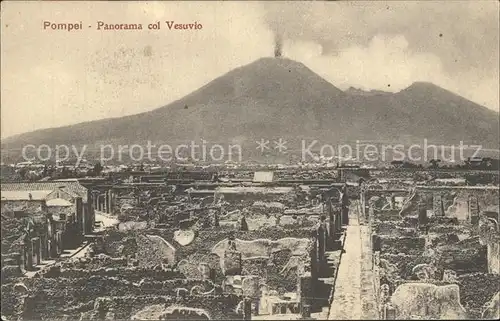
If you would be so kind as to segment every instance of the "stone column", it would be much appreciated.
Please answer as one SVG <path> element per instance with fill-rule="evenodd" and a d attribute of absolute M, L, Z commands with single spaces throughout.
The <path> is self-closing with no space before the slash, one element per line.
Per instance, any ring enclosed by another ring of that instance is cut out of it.
<path fill-rule="evenodd" d="M 219 221 L 219 213 L 222 212 L 222 207 L 219 208 L 214 210 L 213 222 L 213 226 L 215 227 L 219 227 L 220 226 Z"/>
<path fill-rule="evenodd" d="M 485 216 L 479 222 L 479 238 L 481 244 L 486 245 L 487 251 L 487 258 L 488 272 L 492 274 L 500 274 L 500 244 L 499 246 L 500 236 L 499 225 L 497 220 L 493 218 L 488 218 Z"/>
<path fill-rule="evenodd" d="M 442 196 L 438 193 L 434 193 L 433 196 L 433 208 L 434 216 L 444 216 L 444 210 L 442 200 Z"/>
<path fill-rule="evenodd" d="M 299 276 L 299 281 L 298 294 L 300 301 L 300 306 L 303 308 L 311 304 L 311 297 L 313 297 L 314 289 L 313 279 L 310 273 L 306 272 L 303 275 Z"/>
<path fill-rule="evenodd" d="M 24 269 L 23 262 L 24 264 L 23 260 L 23 257 L 21 253 L 16 252 L 14 253 L 13 254 L 15 258 L 15 262 L 18 267 L 22 270 Z"/>
<path fill-rule="evenodd" d="M 259 281 L 259 277 L 254 275 L 248 275 L 243 278 L 242 283 L 242 292 L 244 297 L 249 298 L 254 306 L 253 310 L 255 315 L 259 315 L 259 302 L 260 294 Z"/>
<path fill-rule="evenodd" d="M 96 191 L 92 191 L 93 205 L 93 206 L 95 210 L 99 210 L 99 202 L 98 195 L 99 195 Z"/>
<path fill-rule="evenodd" d="M 500 246 L 497 241 L 493 243 L 487 244 L 487 253 L 488 269 L 488 273 L 495 274 L 500 274 Z"/>
<path fill-rule="evenodd" d="M 26 240 L 24 244 L 24 252 L 23 254 L 25 259 L 24 261 L 25 267 L 27 270 L 31 270 L 33 267 L 32 253 L 31 240 Z"/>
<path fill-rule="evenodd" d="M 477 197 L 470 195 L 468 201 L 468 212 L 471 224 L 477 224 L 479 220 L 479 206 Z"/>
<path fill-rule="evenodd" d="M 342 221 L 342 225 L 348 225 L 349 223 L 349 219 L 348 215 L 349 211 L 349 201 L 347 191 L 347 185 L 344 185 L 342 189 L 341 198 Z"/>
<path fill-rule="evenodd" d="M 372 240 L 372 251 L 374 252 L 381 251 L 381 241 L 380 236 L 376 235 L 378 234 L 373 233 L 371 236 Z"/>
<path fill-rule="evenodd" d="M 391 193 L 390 200 L 390 206 L 391 210 L 393 210 L 397 207 L 395 207 L 396 203 L 396 197 L 394 193 L 392 195 Z"/>
<path fill-rule="evenodd" d="M 249 298 L 245 297 L 243 303 L 243 313 L 244 311 L 243 319 L 246 320 L 251 320 L 252 312 L 252 300 Z"/>
<path fill-rule="evenodd" d="M 335 218 L 335 234 L 340 234 L 342 230 L 342 224 L 341 219 L 342 221 L 341 211 L 337 210 L 334 214 Z"/>
<path fill-rule="evenodd" d="M 107 193 L 108 195 L 108 209 L 107 213 L 110 214 L 112 213 L 113 209 L 113 195 L 114 197 L 113 192 L 111 188 L 110 191 L 109 189 Z"/>
<path fill-rule="evenodd" d="M 311 306 L 306 304 L 307 305 L 303 305 L 301 311 L 301 317 L 304 318 L 310 318 L 311 316 Z"/>
<path fill-rule="evenodd" d="M 318 276 L 318 249 L 317 242 L 316 238 L 312 238 L 312 247 L 310 255 L 311 265 L 311 270 L 310 274 L 313 280 L 317 280 Z"/>
<path fill-rule="evenodd" d="M 321 222 L 317 230 L 318 248 L 318 260 L 321 265 L 325 260 L 325 252 L 326 248 L 325 239 L 325 230 L 324 226 Z"/>
<path fill-rule="evenodd" d="M 104 211 L 105 213 L 109 213 L 109 194 L 107 190 L 104 194 Z"/>
<path fill-rule="evenodd" d="M 259 277 L 255 275 L 245 275 L 242 281 L 242 288 L 243 296 L 246 297 L 254 299 L 259 297 Z"/>
<path fill-rule="evenodd" d="M 361 206 L 362 216 L 365 216 L 366 218 L 366 212 L 365 207 L 366 199 L 365 192 L 362 190 L 360 193 L 360 204 Z"/>
<path fill-rule="evenodd" d="M 347 225 L 345 226 L 349 225 L 349 219 L 348 215 L 349 209 L 344 207 L 342 209 L 342 225 Z"/>
<path fill-rule="evenodd" d="M 102 212 L 102 194 L 98 194 L 97 196 L 98 202 L 98 211 Z"/>
<path fill-rule="evenodd" d="M 378 276 L 378 273 L 376 273 L 376 270 L 378 270 L 380 263 L 380 251 L 374 251 L 373 255 L 372 264 L 372 269 L 374 269 L 374 276 L 375 274 L 374 281 L 374 285 L 375 285 L 374 289 L 378 292 L 380 280 Z"/>
<path fill-rule="evenodd" d="M 384 320 L 396 320 L 396 311 L 394 307 L 389 304 L 386 304 L 384 307 Z"/>
<path fill-rule="evenodd" d="M 334 250 L 336 237 L 337 231 L 336 233 L 335 226 L 335 218 L 331 202 L 331 199 L 327 199 L 328 220 L 328 233 L 327 246 L 329 250 Z"/>
<path fill-rule="evenodd" d="M 110 213 L 113 214 L 114 210 L 115 203 L 116 199 L 116 195 L 114 191 L 115 190 L 110 190 L 111 196 L 111 209 Z"/>
<path fill-rule="evenodd" d="M 224 252 L 224 273 L 226 276 L 229 275 L 241 275 L 242 267 L 241 256 L 241 252 L 232 250 L 229 250 Z"/>
<path fill-rule="evenodd" d="M 420 230 L 424 230 L 427 228 L 428 222 L 427 211 L 426 204 L 423 202 L 419 202 L 418 205 L 418 225 Z"/>

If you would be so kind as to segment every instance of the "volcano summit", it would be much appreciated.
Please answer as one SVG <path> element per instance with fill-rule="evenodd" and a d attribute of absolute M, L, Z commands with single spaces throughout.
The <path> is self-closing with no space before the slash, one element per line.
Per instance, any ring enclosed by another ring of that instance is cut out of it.
<path fill-rule="evenodd" d="M 426 139 L 435 143 L 454 144 L 462 141 L 497 147 L 499 131 L 498 113 L 470 101 L 430 83 L 416 83 L 397 93 L 374 92 L 364 94 L 358 90 L 342 91 L 318 75 L 301 63 L 285 58 L 261 58 L 247 65 L 235 69 L 217 78 L 190 94 L 163 107 L 144 113 L 118 118 L 106 119 L 57 128 L 39 130 L 10 137 L 2 141 L 2 148 L 16 149 L 28 144 L 97 144 L 101 143 L 138 144 L 148 141 L 156 143 L 167 142 L 171 143 L 202 139 L 218 143 L 234 141 L 252 143 L 261 138 L 283 138 L 291 141 L 303 138 L 325 140 L 331 143 L 339 143 L 358 140 L 409 142 Z"/>

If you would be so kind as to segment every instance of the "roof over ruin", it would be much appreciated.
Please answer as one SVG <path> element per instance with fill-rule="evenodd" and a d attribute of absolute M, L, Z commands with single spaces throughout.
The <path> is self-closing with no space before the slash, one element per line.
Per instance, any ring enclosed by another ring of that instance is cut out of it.
<path fill-rule="evenodd" d="M 37 190 L 9 191 L 11 190 L 5 191 L 3 189 L 3 185 L 2 183 L 1 200 L 4 201 L 27 201 L 31 200 L 36 201 L 44 201 L 47 197 L 54 190 Z"/>
<path fill-rule="evenodd" d="M 83 203 L 87 203 L 88 192 L 87 188 L 86 188 L 77 181 L 52 181 L 50 182 L 40 182 L 18 183 L 2 183 L 0 187 L 3 197 L 4 191 L 23 191 L 27 192 L 40 191 L 52 191 L 56 189 L 61 189 L 74 195 L 82 198 Z"/>

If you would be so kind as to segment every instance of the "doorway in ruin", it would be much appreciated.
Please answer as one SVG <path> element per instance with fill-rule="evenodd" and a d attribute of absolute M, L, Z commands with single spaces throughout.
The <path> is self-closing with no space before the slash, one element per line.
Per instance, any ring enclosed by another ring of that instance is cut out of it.
<path fill-rule="evenodd" d="M 36 266 L 40 264 L 41 262 L 41 252 L 42 254 L 41 247 L 41 241 L 39 237 L 36 237 L 31 239 L 31 246 L 32 250 L 31 254 L 32 258 L 31 257 L 32 266 Z"/>

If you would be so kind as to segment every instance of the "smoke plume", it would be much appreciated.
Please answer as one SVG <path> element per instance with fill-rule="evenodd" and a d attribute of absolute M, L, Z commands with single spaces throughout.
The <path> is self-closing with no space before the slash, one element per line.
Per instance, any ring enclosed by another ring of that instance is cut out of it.
<path fill-rule="evenodd" d="M 282 34 L 275 33 L 275 39 L 274 37 L 275 44 L 274 55 L 277 59 L 278 58 L 282 57 L 282 55 L 283 39 L 281 35 Z"/>
<path fill-rule="evenodd" d="M 282 37 L 281 50 L 288 58 L 301 61 L 321 74 L 336 85 L 347 87 L 352 85 L 366 89 L 400 90 L 416 81 L 429 81 L 498 111 L 499 35 L 499 3 L 491 1 L 462 1 L 453 5 L 440 1 L 397 2 L 393 1 L 357 2 L 312 2 L 268 2 L 264 4 L 264 22 L 273 33 Z"/>

